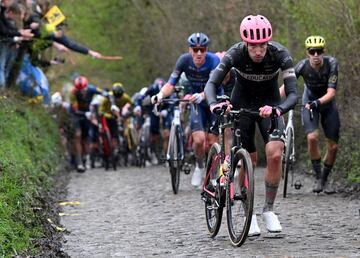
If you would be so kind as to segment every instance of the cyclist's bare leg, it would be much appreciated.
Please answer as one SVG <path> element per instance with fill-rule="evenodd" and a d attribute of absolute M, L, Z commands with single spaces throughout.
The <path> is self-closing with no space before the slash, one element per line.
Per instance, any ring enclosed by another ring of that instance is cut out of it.
<path fill-rule="evenodd" d="M 232 147 L 233 142 L 233 138 L 231 128 L 226 128 L 225 131 L 225 153 L 226 155 L 230 155 L 231 145 Z"/>
<path fill-rule="evenodd" d="M 157 158 L 156 156 L 157 152 L 157 148 L 159 144 L 160 140 L 160 134 L 158 133 L 154 134 L 153 132 L 151 135 L 150 133 L 151 152 L 152 152 L 151 156 L 152 154 L 152 162 L 155 163 L 157 162 Z"/>
<path fill-rule="evenodd" d="M 168 145 L 170 133 L 170 130 L 169 129 L 165 129 L 163 130 L 162 131 L 163 142 L 162 145 L 162 154 L 165 158 L 167 151 Z"/>
<path fill-rule="evenodd" d="M 334 163 L 335 163 L 336 156 L 338 148 L 338 144 L 333 141 L 329 139 L 326 139 L 327 150 L 324 159 L 324 165 L 322 173 L 321 182 L 323 188 L 324 186 L 324 192 L 327 193 L 333 193 L 335 192 L 331 185 L 327 184 L 329 174 L 330 174 Z"/>
<path fill-rule="evenodd" d="M 317 130 L 307 134 L 308 151 L 310 156 L 311 161 L 312 160 L 320 159 L 321 157 L 319 145 L 319 131 Z"/>
<path fill-rule="evenodd" d="M 218 136 L 214 134 L 209 133 L 208 135 L 207 133 L 206 149 L 206 151 L 210 151 L 209 150 L 214 143 L 218 141 Z"/>
<path fill-rule="evenodd" d="M 335 162 L 337 152 L 338 148 L 338 144 L 328 139 L 326 139 L 327 150 L 325 155 L 324 158 L 324 164 L 327 164 L 332 166 Z"/>
<path fill-rule="evenodd" d="M 309 155 L 311 160 L 314 173 L 315 180 L 314 185 L 313 192 L 320 193 L 323 189 L 323 187 L 320 178 L 321 180 L 321 155 L 319 145 L 319 130 L 315 130 L 307 135 L 308 149 Z"/>
<path fill-rule="evenodd" d="M 271 141 L 266 144 L 265 152 L 266 152 L 267 167 L 265 173 L 265 184 L 266 198 L 264 207 L 263 212 L 272 211 L 274 202 L 276 197 L 277 191 L 281 178 L 281 161 L 284 144 L 282 141 Z"/>
<path fill-rule="evenodd" d="M 196 131 L 192 133 L 193 143 L 193 148 L 197 162 L 197 164 L 199 168 L 203 168 L 204 166 L 205 149 L 206 139 L 206 135 L 204 131 Z"/>
<path fill-rule="evenodd" d="M 77 165 L 81 163 L 82 147 L 81 135 L 81 131 L 80 130 L 76 130 L 75 135 L 75 147 L 76 157 L 76 161 Z"/>

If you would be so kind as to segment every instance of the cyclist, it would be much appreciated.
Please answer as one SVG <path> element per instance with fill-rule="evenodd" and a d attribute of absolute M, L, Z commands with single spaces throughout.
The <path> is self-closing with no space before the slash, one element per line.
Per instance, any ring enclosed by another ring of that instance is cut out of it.
<path fill-rule="evenodd" d="M 222 59 L 220 64 L 211 76 L 205 88 L 206 97 L 212 112 L 221 107 L 222 103 L 217 104 L 216 95 L 216 88 L 220 87 L 226 75 L 232 67 L 236 68 L 237 74 L 237 81 L 231 94 L 231 103 L 234 109 L 245 108 L 259 111 L 259 116 L 249 116 L 241 119 L 241 137 L 242 145 L 250 154 L 254 168 L 257 160 L 257 154 L 255 144 L 255 126 L 258 125 L 264 142 L 267 165 L 265 173 L 265 203 L 263 209 L 263 219 L 269 232 L 282 232 L 282 227 L 277 216 L 273 211 L 273 207 L 281 177 L 281 159 L 284 146 L 283 137 L 285 125 L 281 116 L 295 106 L 297 97 L 296 80 L 292 59 L 287 49 L 279 43 L 272 41 L 272 27 L 268 19 L 261 15 L 249 15 L 244 18 L 240 25 L 240 34 L 243 41 L 232 46 Z M 282 103 L 280 97 L 278 83 L 279 68 L 282 70 L 285 87 L 286 98 Z M 277 115 L 277 121 L 279 128 L 269 135 L 268 130 L 273 107 L 275 107 Z M 249 236 L 260 235 L 255 213 L 252 218 Z"/>
<path fill-rule="evenodd" d="M 50 112 L 52 116 L 59 126 L 59 130 L 61 139 L 61 143 L 65 151 L 65 156 L 71 166 L 75 166 L 75 162 L 73 150 L 73 144 L 74 132 L 70 118 L 69 113 L 70 115 L 70 104 L 64 101 L 62 96 L 60 92 L 56 92 L 51 95 L 51 99 L 50 106 L 51 107 Z"/>
<path fill-rule="evenodd" d="M 159 93 L 161 89 L 164 85 L 165 84 L 165 80 L 159 77 L 155 79 L 152 85 L 148 87 L 147 91 L 143 94 L 141 98 L 137 100 L 135 109 L 138 109 L 143 106 L 144 112 L 150 115 L 150 134 L 151 156 L 151 163 L 154 165 L 158 163 L 158 160 L 156 156 L 157 151 L 156 150 L 157 146 L 160 141 L 160 118 L 152 112 L 153 106 L 150 102 L 148 104 L 146 103 L 147 97 L 151 97 L 154 96 Z"/>
<path fill-rule="evenodd" d="M 95 94 L 101 94 L 107 96 L 108 94 L 100 89 L 97 88 L 93 85 L 89 85 L 86 77 L 82 76 L 79 76 L 74 79 L 73 86 L 70 92 L 70 96 L 71 114 L 75 130 L 75 136 L 74 143 L 75 141 L 76 163 L 76 168 L 78 172 L 85 172 L 86 157 L 89 151 L 88 140 L 90 123 L 88 119 L 91 115 L 90 110 L 90 104 L 92 99 Z"/>
<path fill-rule="evenodd" d="M 179 80 L 183 71 L 188 79 L 190 85 L 189 89 L 190 91 L 188 95 L 184 97 L 189 99 L 191 102 L 199 104 L 197 110 L 192 108 L 190 117 L 193 142 L 193 147 L 196 158 L 196 166 L 192 177 L 191 184 L 194 186 L 200 186 L 204 172 L 204 160 L 207 144 L 209 146 L 217 140 L 217 133 L 214 129 L 211 133 L 209 129 L 213 124 L 214 126 L 215 117 L 210 111 L 205 99 L 204 88 L 211 71 L 216 68 L 220 61 L 216 55 L 208 51 L 209 37 L 203 33 L 192 33 L 188 38 L 189 52 L 181 55 L 177 61 L 174 69 L 168 81 L 157 95 L 152 97 L 152 103 L 160 102 L 165 97 L 170 96 L 174 89 L 174 87 Z"/>
<path fill-rule="evenodd" d="M 109 93 L 109 98 L 103 98 L 98 110 L 99 114 L 105 116 L 107 124 L 109 128 L 111 134 L 112 142 L 114 150 L 116 150 L 118 146 L 118 137 L 119 139 L 118 130 L 118 124 L 117 119 L 121 116 L 125 116 L 129 114 L 130 108 L 134 104 L 131 98 L 128 94 L 124 92 L 124 88 L 121 82 L 116 82 L 112 85 L 112 89 Z"/>
<path fill-rule="evenodd" d="M 338 145 L 340 125 L 340 121 L 335 99 L 338 77 L 338 64 L 336 58 L 329 56 L 324 56 L 325 50 L 325 39 L 320 36 L 310 36 L 305 41 L 305 45 L 308 57 L 300 61 L 295 68 L 296 77 L 302 76 L 304 80 L 304 90 L 302 100 L 302 104 L 306 106 L 302 111 L 302 119 L 305 132 L 307 136 L 308 150 L 315 176 L 315 185 L 313 191 L 318 193 L 324 190 L 325 193 L 334 193 L 334 190 L 327 180 L 335 161 Z M 319 145 L 319 120 L 320 120 L 326 139 L 327 150 L 323 160 L 323 168 L 321 171 L 321 157 Z M 308 109 L 313 109 L 313 119 L 311 120 Z"/>

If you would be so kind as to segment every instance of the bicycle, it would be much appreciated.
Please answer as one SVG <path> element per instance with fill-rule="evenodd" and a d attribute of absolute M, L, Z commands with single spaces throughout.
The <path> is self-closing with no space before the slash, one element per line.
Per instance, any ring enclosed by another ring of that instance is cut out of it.
<path fill-rule="evenodd" d="M 286 198 L 287 192 L 287 187 L 288 183 L 289 173 L 290 171 L 291 177 L 291 187 L 295 186 L 296 190 L 301 188 L 301 184 L 299 185 L 298 183 L 294 184 L 294 174 L 295 152 L 295 146 L 293 118 L 294 114 L 294 110 L 290 110 L 288 113 L 288 118 L 285 130 L 285 142 L 284 149 L 282 155 L 282 177 L 284 181 L 283 190 L 283 197 Z"/>
<path fill-rule="evenodd" d="M 100 137 L 100 141 L 102 148 L 102 153 L 104 166 L 105 170 L 109 170 L 110 164 L 115 171 L 117 168 L 117 162 L 116 153 L 113 146 L 112 141 L 112 137 L 110 131 L 110 130 L 107 124 L 106 118 L 105 116 L 101 116 L 99 125 Z"/>
<path fill-rule="evenodd" d="M 172 98 L 170 99 L 163 99 L 161 103 L 166 103 L 174 105 L 174 112 L 170 130 L 169 142 L 166 156 L 166 160 L 169 164 L 169 167 L 171 178 L 172 189 L 174 194 L 178 193 L 180 181 L 180 173 L 182 170 L 185 174 L 189 174 L 191 169 L 189 164 L 185 160 L 185 155 L 183 137 L 183 131 L 181 123 L 180 114 L 180 106 L 179 108 L 181 102 L 186 103 L 192 103 L 188 100 L 185 100 L 177 98 Z M 178 97 L 179 92 L 184 88 L 180 86 L 176 86 L 175 91 Z M 155 109 L 159 108 L 155 105 Z M 192 107 L 196 109 L 196 106 Z M 157 110 L 154 111 L 157 113 Z"/>
<path fill-rule="evenodd" d="M 259 116 L 259 112 L 247 109 L 233 110 L 225 116 L 226 104 L 223 109 L 217 110 L 217 115 L 219 115 L 219 143 L 214 143 L 210 149 L 206 165 L 206 175 L 203 186 L 202 199 L 205 204 L 205 212 L 207 227 L 210 237 L 214 238 L 219 231 L 221 224 L 223 210 L 226 206 L 228 235 L 233 246 L 239 247 L 245 242 L 250 228 L 254 202 L 254 178 L 252 162 L 250 155 L 247 150 L 242 147 L 241 138 L 241 132 L 239 128 L 240 118 L 244 116 Z M 227 166 L 225 160 L 225 128 L 233 128 L 233 133 L 234 145 L 230 151 L 230 160 Z M 273 108 L 271 116 L 271 125 L 268 133 L 272 133 L 278 129 L 276 117 L 276 108 Z M 223 96 L 217 98 L 221 100 L 227 100 L 230 98 Z"/>
<path fill-rule="evenodd" d="M 295 175 L 294 170 L 294 165 L 296 161 L 295 152 L 295 137 L 293 119 L 294 114 L 294 110 L 290 110 L 288 113 L 288 118 L 285 130 L 285 140 L 284 149 L 282 155 L 282 179 L 284 180 L 283 191 L 283 198 L 286 198 L 287 194 L 287 185 L 288 187 L 289 173 L 291 176 L 291 181 L 290 186 L 295 188 L 296 190 L 300 190 L 303 185 L 299 179 L 294 182 Z M 313 110 L 309 109 L 310 120 L 313 120 Z M 304 105 L 301 106 L 304 108 Z"/>
<path fill-rule="evenodd" d="M 136 166 L 141 167 L 146 167 L 146 163 L 147 159 L 149 162 L 150 158 L 150 147 L 149 143 L 150 135 L 150 116 L 145 114 L 144 118 L 144 122 L 141 129 L 140 130 L 137 148 L 136 149 L 136 155 L 135 153 L 136 159 Z"/>

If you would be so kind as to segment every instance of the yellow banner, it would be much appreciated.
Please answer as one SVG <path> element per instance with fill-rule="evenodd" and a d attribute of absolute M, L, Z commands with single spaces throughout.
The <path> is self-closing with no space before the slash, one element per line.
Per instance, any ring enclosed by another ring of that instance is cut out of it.
<path fill-rule="evenodd" d="M 65 20 L 65 17 L 59 8 L 55 5 L 45 14 L 45 17 L 49 24 L 56 26 Z"/>

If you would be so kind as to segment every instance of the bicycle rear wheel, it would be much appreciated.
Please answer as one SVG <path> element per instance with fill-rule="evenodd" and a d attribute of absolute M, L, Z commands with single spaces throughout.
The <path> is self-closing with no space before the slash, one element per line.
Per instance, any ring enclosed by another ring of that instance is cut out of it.
<path fill-rule="evenodd" d="M 214 143 L 209 151 L 208 156 L 206 167 L 206 171 L 205 188 L 202 192 L 205 203 L 205 210 L 206 222 L 209 234 L 212 238 L 216 236 L 220 228 L 223 212 L 224 202 L 223 193 L 223 189 L 217 181 L 220 177 L 221 155 L 221 148 L 218 143 Z M 212 194 L 208 193 L 207 191 L 211 192 Z"/>
<path fill-rule="evenodd" d="M 240 246 L 245 242 L 250 226 L 253 212 L 254 192 L 254 182 L 252 162 L 249 153 L 244 149 L 239 149 L 234 156 L 232 163 L 232 173 L 227 181 L 226 192 L 227 220 L 228 231 L 231 242 L 234 246 Z M 238 168 L 238 164 L 242 164 L 240 168 Z"/>
<path fill-rule="evenodd" d="M 102 133 L 103 141 L 102 139 L 103 145 L 103 159 L 105 170 L 108 170 L 110 166 L 110 163 L 112 158 L 113 148 L 111 140 L 111 136 L 109 131 L 105 131 Z"/>
<path fill-rule="evenodd" d="M 290 167 L 292 165 L 291 162 L 290 158 L 293 147 L 293 131 L 290 127 L 286 134 L 285 153 L 283 161 L 283 181 L 284 179 L 283 186 L 283 198 L 286 198 L 287 194 L 288 179 Z"/>
<path fill-rule="evenodd" d="M 182 163 L 181 156 L 180 158 L 181 152 L 181 146 L 180 139 L 181 141 L 180 135 L 179 128 L 176 128 L 171 148 L 171 153 L 170 168 L 171 180 L 173 192 L 175 194 L 177 194 L 179 189 L 180 179 L 180 175 Z"/>

